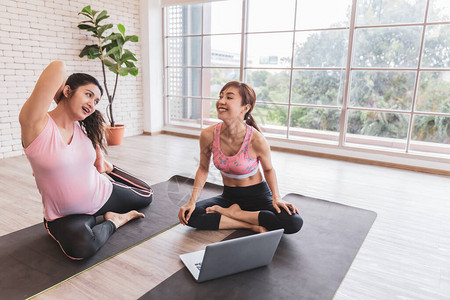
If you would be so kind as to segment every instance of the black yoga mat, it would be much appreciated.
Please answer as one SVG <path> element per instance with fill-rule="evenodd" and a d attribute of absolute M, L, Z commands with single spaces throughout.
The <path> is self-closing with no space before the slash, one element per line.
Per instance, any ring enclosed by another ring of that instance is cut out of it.
<path fill-rule="evenodd" d="M 304 220 L 303 228 L 299 233 L 283 236 L 273 260 L 269 266 L 202 283 L 196 283 L 186 268 L 180 270 L 141 297 L 141 299 L 256 299 L 319 299 L 324 300 L 333 298 L 371 227 L 376 217 L 375 212 L 299 195 L 295 194 L 289 194 L 284 197 L 286 201 L 294 203 L 299 209 Z M 235 238 L 249 233 L 239 229 L 226 239 Z"/>
<path fill-rule="evenodd" d="M 146 218 L 134 220 L 117 230 L 103 247 L 91 258 L 81 261 L 72 261 L 64 255 L 57 244 L 46 232 L 43 224 L 38 224 L 10 234 L 0 237 L 0 299 L 22 299 L 32 296 L 113 256 L 165 230 L 178 223 L 178 208 L 188 200 L 192 187 L 192 180 L 179 176 L 174 176 L 167 181 L 153 185 L 154 194 L 152 204 L 142 211 L 146 216 Z M 206 198 L 221 193 L 222 187 L 210 184 L 206 184 L 205 188 L 200 198 Z"/>

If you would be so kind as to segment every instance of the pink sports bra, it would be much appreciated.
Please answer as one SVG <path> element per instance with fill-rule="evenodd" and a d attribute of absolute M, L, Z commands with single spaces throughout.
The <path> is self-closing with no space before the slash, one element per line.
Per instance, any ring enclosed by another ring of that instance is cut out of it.
<path fill-rule="evenodd" d="M 248 125 L 247 126 L 246 134 L 244 138 L 244 141 L 238 153 L 233 156 L 227 156 L 223 154 L 220 148 L 220 131 L 223 123 L 218 123 L 215 128 L 212 148 L 213 158 L 213 162 L 216 168 L 220 170 L 223 175 L 232 178 L 247 178 L 257 173 L 259 169 L 259 160 L 250 158 L 249 151 L 249 147 L 253 132 L 253 127 Z"/>

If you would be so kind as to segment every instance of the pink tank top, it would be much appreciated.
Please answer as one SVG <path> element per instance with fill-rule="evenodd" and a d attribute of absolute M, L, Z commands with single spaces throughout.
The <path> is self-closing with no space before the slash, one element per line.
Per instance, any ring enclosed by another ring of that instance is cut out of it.
<path fill-rule="evenodd" d="M 223 154 L 220 148 L 220 131 L 223 123 L 218 123 L 215 128 L 212 148 L 213 158 L 213 162 L 216 168 L 220 170 L 225 176 L 233 178 L 246 178 L 258 173 L 259 160 L 250 158 L 249 151 L 249 147 L 253 132 L 253 127 L 248 125 L 247 126 L 246 134 L 244 138 L 244 141 L 238 153 L 233 156 L 227 156 Z"/>
<path fill-rule="evenodd" d="M 39 135 L 24 151 L 32 167 L 37 186 L 42 198 L 45 220 L 51 221 L 64 216 L 75 214 L 92 214 L 96 212 L 106 203 L 112 192 L 112 183 L 97 171 L 94 165 L 96 154 L 91 142 L 81 129 L 78 123 L 74 123 L 74 131 L 72 140 L 69 145 L 64 142 L 57 126 L 53 119 L 48 114 L 48 121 L 44 129 Z"/>

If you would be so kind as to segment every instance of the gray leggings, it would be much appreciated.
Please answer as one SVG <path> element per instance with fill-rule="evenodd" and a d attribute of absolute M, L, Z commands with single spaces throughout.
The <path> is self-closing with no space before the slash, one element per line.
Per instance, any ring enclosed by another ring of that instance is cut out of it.
<path fill-rule="evenodd" d="M 294 213 L 290 216 L 283 208 L 278 214 L 272 204 L 272 195 L 267 183 L 264 181 L 256 185 L 245 187 L 232 187 L 224 186 L 224 190 L 222 194 L 205 200 L 199 201 L 188 222 L 189 226 L 200 229 L 213 230 L 218 230 L 221 216 L 219 213 L 206 213 L 206 208 L 211 206 L 216 205 L 226 208 L 234 204 L 238 204 L 242 210 L 249 211 L 260 211 L 258 218 L 259 225 L 264 227 L 268 230 L 284 229 L 284 233 L 295 233 L 299 231 L 303 224 L 303 220 L 299 214 Z"/>

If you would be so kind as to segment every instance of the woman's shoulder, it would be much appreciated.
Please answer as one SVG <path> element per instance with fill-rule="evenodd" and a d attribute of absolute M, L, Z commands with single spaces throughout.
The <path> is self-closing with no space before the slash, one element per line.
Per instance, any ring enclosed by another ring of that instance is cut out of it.
<path fill-rule="evenodd" d="M 50 118 L 49 114 L 46 114 L 41 122 L 38 122 L 32 126 L 28 126 L 22 125 L 22 135 L 21 133 L 23 147 L 26 149 L 32 144 L 33 144 L 35 140 L 44 135 L 46 133 L 43 131 L 48 131 L 49 129 L 53 127 L 54 123 L 52 119 Z"/>
<path fill-rule="evenodd" d="M 24 150 L 25 154 L 29 155 L 32 152 L 39 148 L 46 147 L 50 144 L 51 139 L 55 137 L 54 133 L 55 131 L 56 125 L 49 115 L 47 115 L 47 119 L 45 125 L 44 123 L 43 128 L 38 131 L 34 132 L 33 137 L 30 132 L 22 134 L 22 143 Z"/>
<path fill-rule="evenodd" d="M 213 142 L 214 144 L 214 139 L 216 124 L 214 125 L 212 125 L 202 130 L 199 140 L 201 146 L 208 146 L 209 149 L 211 149 Z"/>
<path fill-rule="evenodd" d="M 268 147 L 268 143 L 264 135 L 260 132 L 254 128 L 253 127 L 253 132 L 251 140 L 251 144 L 253 148 L 258 149 L 260 149 Z"/>
<path fill-rule="evenodd" d="M 214 136 L 214 133 L 217 125 L 217 123 L 206 128 L 201 131 L 200 138 L 211 138 L 211 140 Z"/>

